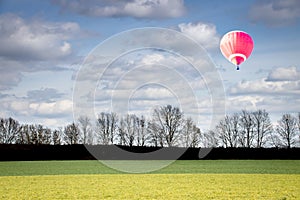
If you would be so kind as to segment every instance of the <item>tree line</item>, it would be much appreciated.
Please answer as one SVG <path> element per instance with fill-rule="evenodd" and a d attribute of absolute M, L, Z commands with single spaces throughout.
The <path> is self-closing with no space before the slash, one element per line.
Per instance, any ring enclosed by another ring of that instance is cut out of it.
<path fill-rule="evenodd" d="M 157 108 L 153 110 L 151 118 L 147 119 L 143 116 L 138 116 L 134 114 L 128 114 L 124 116 L 119 116 L 115 113 L 100 113 L 95 122 L 86 116 L 82 116 L 74 122 L 69 124 L 64 127 L 53 129 L 48 128 L 40 124 L 21 124 L 16 120 L 12 118 L 0 118 L 0 144 L 32 144 L 67 145 L 72 144 L 107 145 L 116 144 L 126 146 L 143 146 L 166 147 L 178 146 L 181 147 L 245 147 L 250 148 L 273 147 L 285 147 L 287 148 L 300 146 L 300 111 L 297 115 L 285 114 L 278 120 L 276 125 L 272 124 L 268 112 L 264 110 L 251 111 L 243 110 L 240 112 L 224 116 L 212 130 L 202 131 L 190 117 L 185 117 L 183 112 L 177 107 L 166 105 Z"/>

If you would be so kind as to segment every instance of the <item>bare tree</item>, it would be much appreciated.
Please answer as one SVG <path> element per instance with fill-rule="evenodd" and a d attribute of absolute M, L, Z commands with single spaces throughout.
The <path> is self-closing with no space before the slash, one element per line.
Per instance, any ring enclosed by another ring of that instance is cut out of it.
<path fill-rule="evenodd" d="M 22 125 L 19 138 L 18 141 L 18 143 L 23 144 L 37 144 L 38 142 L 38 136 L 35 125 L 31 124 L 32 125 L 25 124 L 23 125 Z"/>
<path fill-rule="evenodd" d="M 97 127 L 97 129 L 98 139 L 100 143 L 105 145 L 110 144 L 114 144 L 114 140 L 116 136 L 117 124 L 118 119 L 116 114 L 114 113 L 103 113 L 103 112 L 99 114 L 96 125 Z"/>
<path fill-rule="evenodd" d="M 52 134 L 51 129 L 47 128 L 40 124 L 34 125 L 35 124 L 27 125 L 29 124 L 25 124 L 21 126 L 20 132 L 18 138 L 17 143 L 22 144 L 51 144 L 52 142 Z"/>
<path fill-rule="evenodd" d="M 218 137 L 217 132 L 212 130 L 209 130 L 201 134 L 201 146 L 206 148 L 217 147 L 218 145 Z"/>
<path fill-rule="evenodd" d="M 193 125 L 192 130 L 191 138 L 190 147 L 194 148 L 199 147 L 201 138 L 201 133 L 200 128 L 199 128 L 195 125 Z"/>
<path fill-rule="evenodd" d="M 258 148 L 263 147 L 266 143 L 268 136 L 269 135 L 272 133 L 273 129 L 272 125 L 268 112 L 267 112 L 264 110 L 260 110 L 253 112 L 254 127 L 256 142 L 256 147 Z"/>
<path fill-rule="evenodd" d="M 146 142 L 148 138 L 147 133 L 147 129 L 145 119 L 143 116 L 140 118 L 133 114 L 127 114 L 125 117 L 121 118 L 119 129 L 119 134 L 120 144 L 125 145 L 133 146 L 134 145 L 141 146 L 145 146 Z"/>
<path fill-rule="evenodd" d="M 80 116 L 78 120 L 78 126 L 82 134 L 82 140 L 83 144 L 92 144 L 93 142 L 92 130 L 92 126 L 90 118 L 86 116 Z"/>
<path fill-rule="evenodd" d="M 17 121 L 12 118 L 10 118 L 6 119 L 2 118 L 0 120 L 0 144 L 11 144 L 15 143 L 18 137 L 21 130 L 21 127 L 18 121 Z"/>
<path fill-rule="evenodd" d="M 276 130 L 284 146 L 288 148 L 295 144 L 296 140 L 297 132 L 297 119 L 293 116 L 290 114 L 284 114 L 280 120 L 278 122 L 278 126 L 277 124 Z"/>
<path fill-rule="evenodd" d="M 246 147 L 250 148 L 253 144 L 254 136 L 254 122 L 253 115 L 252 113 L 245 110 L 242 110 L 241 114 L 240 119 L 239 125 L 241 130 L 240 132 L 239 139 L 239 143 L 242 147 Z"/>
<path fill-rule="evenodd" d="M 145 146 L 147 141 L 148 141 L 149 138 L 147 130 L 147 125 L 146 120 L 144 116 L 139 117 L 141 118 L 138 117 L 136 118 L 137 122 L 136 121 L 137 131 L 136 137 L 137 142 L 137 146 Z"/>
<path fill-rule="evenodd" d="M 133 114 L 129 115 L 125 115 L 127 116 L 123 119 L 122 120 L 121 127 L 123 127 L 121 131 L 122 134 L 123 132 L 123 136 L 122 137 L 124 141 L 124 144 L 131 146 L 135 145 L 138 146 L 145 146 L 148 139 L 149 139 L 148 134 L 146 120 L 143 115 L 141 118 Z"/>
<path fill-rule="evenodd" d="M 98 115 L 96 126 L 97 128 L 97 133 L 99 137 L 98 138 L 99 143 L 104 145 L 108 145 L 110 140 L 109 135 L 109 127 L 107 125 L 107 113 L 103 113 L 103 112 Z"/>
<path fill-rule="evenodd" d="M 300 112 L 298 112 L 297 116 L 297 120 L 298 134 L 298 144 L 300 147 Z"/>
<path fill-rule="evenodd" d="M 147 130 L 149 134 L 150 138 L 150 143 L 156 147 L 163 147 L 164 145 L 164 139 L 163 132 L 161 130 L 159 125 L 152 119 L 152 120 L 148 122 Z"/>
<path fill-rule="evenodd" d="M 50 144 L 51 142 L 51 130 L 48 128 L 47 128 L 40 124 L 36 125 L 35 124 L 35 128 L 37 133 L 37 139 L 36 144 Z"/>
<path fill-rule="evenodd" d="M 181 137 L 181 141 L 183 144 L 182 146 L 186 147 L 190 147 L 194 148 L 199 146 L 201 133 L 200 128 L 197 127 L 193 121 L 190 117 L 185 120 L 184 121 L 183 129 L 182 132 Z"/>
<path fill-rule="evenodd" d="M 21 125 L 20 131 L 17 141 L 18 144 L 32 144 L 31 141 L 32 140 L 30 132 L 30 125 L 26 124 L 22 124 L 24 125 Z"/>
<path fill-rule="evenodd" d="M 72 124 L 67 125 L 64 129 L 64 140 L 66 143 L 67 144 L 79 144 L 80 142 L 80 130 L 77 125 L 73 122 Z"/>
<path fill-rule="evenodd" d="M 28 133 L 29 131 L 29 125 L 27 124 L 23 124 L 25 125 L 21 125 L 21 127 L 19 135 L 17 141 L 18 144 L 29 144 L 29 139 L 30 141 Z"/>
<path fill-rule="evenodd" d="M 281 139 L 278 133 L 277 132 L 276 130 L 275 132 L 273 132 L 269 135 L 268 139 L 269 143 L 272 147 L 277 147 L 275 148 L 282 147 L 283 147 L 283 144 Z"/>
<path fill-rule="evenodd" d="M 182 142 L 184 147 L 190 147 L 191 139 L 193 125 L 194 125 L 192 120 L 193 119 L 189 118 L 185 120 L 184 121 L 184 126 L 182 132 L 181 138 L 181 142 Z"/>
<path fill-rule="evenodd" d="M 118 117 L 116 113 L 110 113 L 110 137 L 111 144 L 114 144 L 114 139 L 116 135 L 117 125 L 118 121 Z"/>
<path fill-rule="evenodd" d="M 239 121 L 239 115 L 237 114 L 232 115 L 234 116 L 230 116 L 226 115 L 224 119 L 220 121 L 218 125 L 216 127 L 217 132 L 218 130 L 219 136 L 219 137 L 221 141 L 225 147 L 237 147 L 238 142 L 239 130 L 239 125 L 238 127 Z"/>
<path fill-rule="evenodd" d="M 135 139 L 136 133 L 136 119 L 135 115 L 130 115 L 128 114 L 125 119 L 126 122 L 126 126 L 127 124 L 125 131 L 126 129 L 126 133 L 128 144 L 129 146 L 133 146 L 133 144 Z"/>
<path fill-rule="evenodd" d="M 297 117 L 297 125 L 299 133 L 300 133 L 300 112 L 298 112 Z"/>
<path fill-rule="evenodd" d="M 178 107 L 172 107 L 171 105 L 167 105 L 154 110 L 153 113 L 153 118 L 151 128 L 155 129 L 151 131 L 154 132 L 153 131 L 157 132 L 158 136 L 163 136 L 164 141 L 160 141 L 162 147 L 165 142 L 168 146 L 173 146 L 175 145 L 179 137 L 183 120 L 183 114 L 179 109 Z"/>
<path fill-rule="evenodd" d="M 222 120 L 219 123 L 216 127 L 217 132 L 218 130 L 220 141 L 227 147 L 235 147 L 239 146 L 244 147 L 250 147 L 254 146 L 258 148 L 262 147 L 266 144 L 268 136 L 272 133 L 273 127 L 272 129 L 272 124 L 270 120 L 268 112 L 264 110 L 259 110 L 254 112 L 250 112 L 242 110 L 241 114 L 237 113 L 231 116 L 227 116 Z"/>
<path fill-rule="evenodd" d="M 144 117 L 143 116 L 140 118 L 133 114 L 127 114 L 125 117 L 121 118 L 120 124 L 119 127 L 119 136 L 120 144 L 125 145 L 134 146 L 132 145 L 141 146 L 145 146 L 148 139 L 148 135 L 146 121 Z"/>
<path fill-rule="evenodd" d="M 123 129 L 121 131 L 122 135 L 122 139 L 125 145 L 132 146 L 134 145 L 134 141 L 136 136 L 136 125 L 137 119 L 136 121 L 136 116 L 134 115 L 127 114 L 126 116 L 121 119 L 121 122 L 122 126 L 119 126 Z"/>
<path fill-rule="evenodd" d="M 119 123 L 118 130 L 119 141 L 119 145 L 126 145 L 127 143 L 126 136 L 127 138 L 126 133 L 126 123 L 124 119 L 122 118 L 121 118 Z"/>
<path fill-rule="evenodd" d="M 62 128 L 57 128 L 59 129 L 55 129 L 52 133 L 52 141 L 54 145 L 61 145 L 62 143 L 62 137 L 63 133 Z"/>
<path fill-rule="evenodd" d="M 35 125 L 31 124 L 30 126 L 29 124 L 29 130 L 28 135 L 30 139 L 29 141 L 31 142 L 28 144 L 37 144 L 38 142 L 38 135 Z"/>

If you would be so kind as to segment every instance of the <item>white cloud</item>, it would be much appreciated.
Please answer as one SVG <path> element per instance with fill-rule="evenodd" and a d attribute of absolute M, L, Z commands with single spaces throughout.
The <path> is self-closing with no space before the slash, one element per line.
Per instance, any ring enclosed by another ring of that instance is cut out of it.
<path fill-rule="evenodd" d="M 71 121 L 67 121 L 66 119 L 59 119 L 47 118 L 43 119 L 45 118 L 38 120 L 40 122 L 37 122 L 45 126 L 51 128 L 55 128 L 53 129 L 57 128 L 66 126 L 66 125 L 71 123 Z"/>
<path fill-rule="evenodd" d="M 72 112 L 72 106 L 73 104 L 71 100 L 59 100 L 59 101 L 48 103 L 43 102 L 39 103 L 30 103 L 29 106 L 29 110 L 35 114 L 38 115 L 51 117 L 52 116 L 57 117 L 55 116 L 64 115 L 70 115 Z"/>
<path fill-rule="evenodd" d="M 16 101 L 7 102 L 6 104 L 10 107 L 10 111 L 11 109 L 12 111 L 22 115 L 29 115 L 29 109 L 28 111 L 29 103 L 25 101 L 20 101 L 14 100 Z"/>
<path fill-rule="evenodd" d="M 72 111 L 70 106 L 70 102 L 63 100 L 55 104 L 47 105 L 46 103 L 42 103 L 39 105 L 36 103 L 30 103 L 26 101 L 18 99 L 15 99 L 10 102 L 2 102 L 0 116 L 4 118 L 12 117 L 17 120 L 21 123 L 26 123 L 30 124 L 32 123 L 37 124 L 41 124 L 47 127 L 54 128 L 63 127 L 72 122 L 73 118 L 72 117 Z M 67 106 L 67 109 L 61 107 L 63 106 Z M 51 110 L 44 110 L 49 109 Z"/>
<path fill-rule="evenodd" d="M 236 112 L 242 109 L 247 109 L 251 110 L 260 109 L 265 109 L 271 113 L 280 114 L 290 112 L 299 112 L 300 94 L 300 79 L 298 78 L 300 73 L 296 67 L 289 67 L 285 68 L 279 67 L 281 68 L 275 68 L 268 73 L 267 77 L 255 80 L 241 81 L 235 85 L 228 89 L 228 98 L 227 105 L 226 109 L 232 112 Z"/>
<path fill-rule="evenodd" d="M 60 49 L 63 54 L 67 54 L 71 53 L 72 49 L 71 51 L 71 44 L 65 41 L 64 40 L 62 47 L 61 45 Z"/>
<path fill-rule="evenodd" d="M 205 48 L 210 49 L 216 48 L 219 47 L 219 42 L 220 38 L 218 34 L 217 33 L 215 25 L 198 22 L 199 23 L 182 23 L 178 25 L 179 31 L 189 36 L 195 40 Z"/>
<path fill-rule="evenodd" d="M 156 53 L 152 54 L 144 55 L 146 56 L 142 58 L 141 63 L 142 64 L 148 65 L 149 64 L 153 64 L 157 63 L 156 64 L 165 62 L 165 57 L 161 54 Z"/>
<path fill-rule="evenodd" d="M 70 42 L 74 37 L 83 36 L 83 33 L 77 23 L 71 22 L 51 22 L 38 19 L 29 19 L 31 20 L 24 19 L 15 14 L 8 13 L 0 15 L 0 69 L 1 73 L 0 86 L 0 90 L 8 90 L 18 85 L 22 80 L 24 72 L 34 72 L 46 70 L 55 71 L 65 69 L 67 68 L 61 67 L 64 63 L 69 62 L 74 59 L 73 47 Z"/>
<path fill-rule="evenodd" d="M 148 18 L 154 19 L 179 17 L 183 15 L 185 11 L 184 0 L 129 0 L 131 1 L 123 0 L 119 1 L 99 0 L 86 1 L 80 0 L 72 0 L 68 1 L 62 0 L 53 0 L 54 3 L 60 6 L 63 11 L 70 11 L 82 15 L 97 17 L 121 17 Z"/>
<path fill-rule="evenodd" d="M 274 95 L 300 95 L 300 73 L 296 67 L 288 67 L 286 68 L 276 68 L 270 71 L 267 78 L 263 78 L 258 80 L 242 81 L 238 83 L 234 86 L 229 89 L 230 94 L 238 95 L 245 94 L 251 94 Z"/>
<path fill-rule="evenodd" d="M 273 117 L 276 116 L 276 118 L 285 113 L 290 113 L 299 112 L 299 108 L 300 100 L 299 98 L 294 98 L 289 96 L 275 95 L 272 96 L 268 95 L 265 96 L 261 94 L 256 95 L 252 94 L 252 95 L 230 96 L 228 96 L 226 106 L 226 110 L 230 113 L 238 112 L 244 109 L 248 110 L 253 111 L 260 109 L 264 109 L 270 113 Z"/>
<path fill-rule="evenodd" d="M 235 94 L 239 95 L 244 94 L 253 94 L 272 95 L 295 95 L 300 94 L 300 80 L 296 81 L 276 81 L 272 82 L 270 81 L 266 81 L 268 80 L 264 78 L 262 79 L 251 81 L 244 81 L 240 82 L 229 90 L 231 94 Z"/>
<path fill-rule="evenodd" d="M 298 0 L 273 0 L 269 1 L 258 1 L 254 4 L 250 10 L 249 15 L 250 18 L 253 22 L 258 23 L 263 23 L 269 26 L 284 26 L 289 25 L 293 23 L 300 18 L 300 1 Z"/>
<path fill-rule="evenodd" d="M 242 95 L 240 96 L 228 96 L 226 104 L 226 110 L 230 113 L 238 112 L 242 110 L 243 109 L 254 111 L 254 110 L 258 109 L 259 105 L 264 99 L 266 98 L 258 95 Z M 262 108 L 265 109 L 267 108 Z"/>
<path fill-rule="evenodd" d="M 7 117 L 14 116 L 34 118 L 34 117 L 51 118 L 62 118 L 68 116 L 72 116 L 72 108 L 73 104 L 71 100 L 61 98 L 61 99 L 54 101 L 50 102 L 38 101 L 32 101 L 32 99 L 24 97 L 18 97 L 14 95 L 6 95 L 1 98 L 1 102 L 0 109 L 6 113 Z"/>
<path fill-rule="evenodd" d="M 267 79 L 269 81 L 296 81 L 300 80 L 300 70 L 299 70 L 294 66 L 290 66 L 292 67 L 281 68 L 277 68 L 272 71 L 271 72 L 268 76 Z"/>
<path fill-rule="evenodd" d="M 34 60 L 40 60 L 44 61 L 60 59 L 70 55 L 72 53 L 72 49 L 71 44 L 66 40 L 70 39 L 74 35 L 80 33 L 80 28 L 78 24 L 73 22 L 57 23 L 35 20 L 28 21 L 14 14 L 4 14 L 0 16 L 0 42 L 1 44 L 0 49 L 0 53 L 1 57 L 8 59 L 15 60 L 23 60 L 27 61 Z"/>

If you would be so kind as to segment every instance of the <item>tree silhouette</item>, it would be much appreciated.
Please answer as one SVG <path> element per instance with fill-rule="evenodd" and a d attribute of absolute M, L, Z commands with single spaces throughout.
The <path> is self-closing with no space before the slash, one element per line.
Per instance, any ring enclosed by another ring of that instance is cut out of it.
<path fill-rule="evenodd" d="M 294 144 L 296 143 L 297 129 L 297 119 L 293 116 L 290 114 L 284 114 L 280 120 L 279 119 L 278 124 L 276 130 L 279 135 L 279 136 L 281 139 L 283 146 L 285 146 L 288 148 L 289 148 Z"/>

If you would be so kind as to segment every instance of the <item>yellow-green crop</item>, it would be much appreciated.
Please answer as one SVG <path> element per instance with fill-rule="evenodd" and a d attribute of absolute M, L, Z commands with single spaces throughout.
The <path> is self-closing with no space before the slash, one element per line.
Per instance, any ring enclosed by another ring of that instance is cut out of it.
<path fill-rule="evenodd" d="M 55 175 L 33 176 L 6 176 L 0 177 L 0 198 L 3 199 L 269 199 L 276 199 L 280 200 L 287 199 L 300 199 L 300 174 L 101 174 L 99 175 Z"/>

